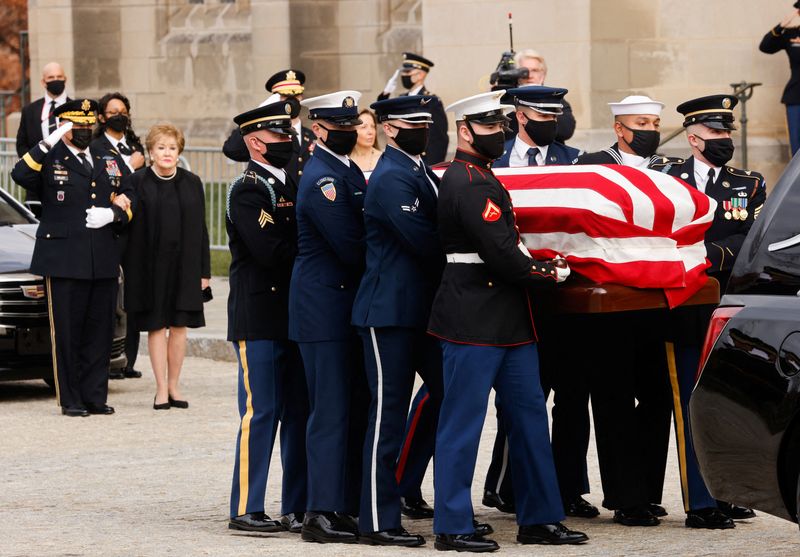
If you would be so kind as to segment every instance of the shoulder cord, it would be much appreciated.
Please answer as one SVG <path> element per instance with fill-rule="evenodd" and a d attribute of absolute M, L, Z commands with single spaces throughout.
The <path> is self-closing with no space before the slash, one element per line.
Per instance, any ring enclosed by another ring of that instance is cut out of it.
<path fill-rule="evenodd" d="M 236 186 L 243 182 L 245 175 L 244 173 L 236 177 L 228 187 L 226 201 L 226 217 L 233 223 L 230 210 L 230 203 L 232 192 Z M 274 212 L 276 208 L 276 196 L 272 185 L 268 183 L 268 181 L 258 174 L 253 174 L 259 182 L 263 184 L 271 201 L 272 207 L 272 211 Z"/>

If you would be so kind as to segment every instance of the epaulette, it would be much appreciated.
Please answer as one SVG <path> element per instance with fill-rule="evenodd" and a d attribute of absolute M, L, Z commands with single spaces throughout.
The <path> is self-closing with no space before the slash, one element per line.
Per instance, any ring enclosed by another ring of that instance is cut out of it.
<path fill-rule="evenodd" d="M 239 184 L 247 182 L 248 183 L 256 183 L 261 182 L 264 186 L 271 201 L 272 205 L 272 210 L 274 211 L 276 207 L 276 196 L 272 185 L 265 179 L 253 171 L 245 171 L 244 173 L 236 177 L 228 187 L 226 199 L 226 216 L 233 224 L 230 209 L 231 198 L 234 190 Z"/>
<path fill-rule="evenodd" d="M 763 180 L 763 176 L 759 173 L 754 171 L 748 170 L 737 169 L 732 167 L 725 167 L 728 172 L 733 175 L 738 177 L 749 178 L 757 180 Z"/>
<path fill-rule="evenodd" d="M 663 173 L 668 173 L 673 166 L 682 164 L 686 161 L 681 158 L 675 157 L 653 156 L 649 165 L 648 168 L 659 171 Z"/>

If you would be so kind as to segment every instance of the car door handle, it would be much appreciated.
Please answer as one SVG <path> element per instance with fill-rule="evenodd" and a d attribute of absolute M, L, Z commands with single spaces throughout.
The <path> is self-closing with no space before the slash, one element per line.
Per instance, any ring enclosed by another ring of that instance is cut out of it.
<path fill-rule="evenodd" d="M 769 244 L 768 249 L 769 252 L 772 252 L 781 250 L 800 244 L 800 234 L 799 234 L 787 239 Z"/>

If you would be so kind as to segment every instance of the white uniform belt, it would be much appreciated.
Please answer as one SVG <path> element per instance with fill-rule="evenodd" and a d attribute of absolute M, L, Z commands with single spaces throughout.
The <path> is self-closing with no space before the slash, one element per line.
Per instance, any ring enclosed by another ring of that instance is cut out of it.
<path fill-rule="evenodd" d="M 455 263 L 478 264 L 482 264 L 485 262 L 483 260 L 477 252 L 472 253 L 452 253 L 446 255 L 446 259 L 448 263 Z"/>

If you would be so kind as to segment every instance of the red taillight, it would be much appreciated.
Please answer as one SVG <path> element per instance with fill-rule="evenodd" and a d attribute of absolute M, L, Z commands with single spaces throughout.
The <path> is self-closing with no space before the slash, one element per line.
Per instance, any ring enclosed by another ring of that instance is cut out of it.
<path fill-rule="evenodd" d="M 713 312 L 707 332 L 702 350 L 696 377 L 696 381 L 699 380 L 702 371 L 710 354 L 712 348 L 724 329 L 728 321 L 742 309 L 740 305 L 739 307 L 720 307 Z"/>

